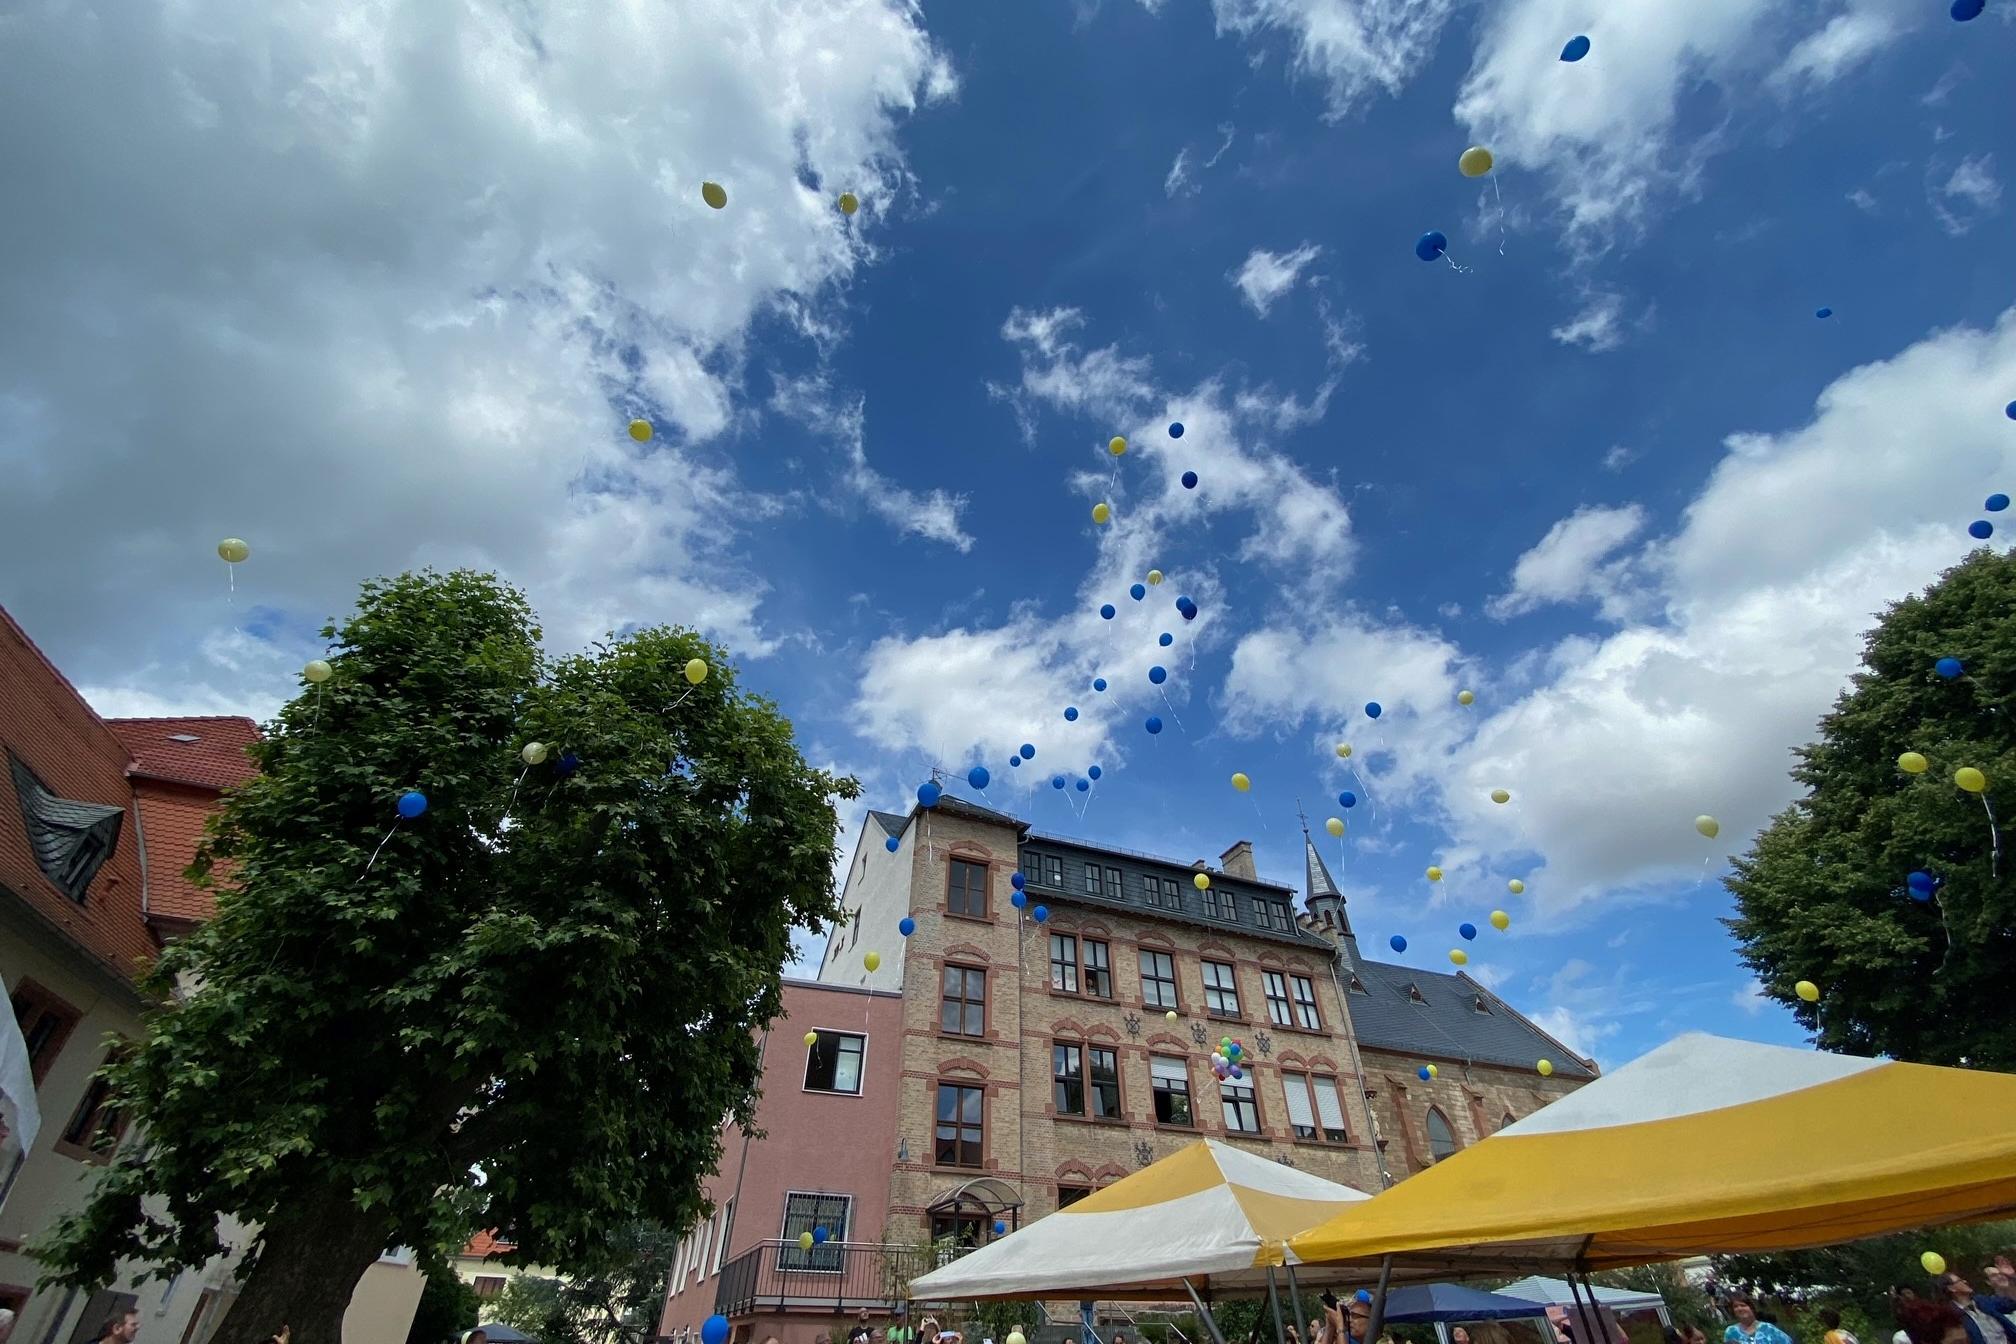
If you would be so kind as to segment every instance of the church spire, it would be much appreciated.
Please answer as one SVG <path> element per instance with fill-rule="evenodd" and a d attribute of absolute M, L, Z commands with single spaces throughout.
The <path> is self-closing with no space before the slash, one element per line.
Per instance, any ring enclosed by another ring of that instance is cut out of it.
<path fill-rule="evenodd" d="M 1344 898 L 1327 867 L 1309 831 L 1306 817 L 1297 806 L 1305 842 L 1305 907 L 1321 926 L 1336 934 L 1342 951 L 1347 955 L 1348 964 L 1355 964 L 1357 957 L 1356 938 L 1350 926 Z"/>

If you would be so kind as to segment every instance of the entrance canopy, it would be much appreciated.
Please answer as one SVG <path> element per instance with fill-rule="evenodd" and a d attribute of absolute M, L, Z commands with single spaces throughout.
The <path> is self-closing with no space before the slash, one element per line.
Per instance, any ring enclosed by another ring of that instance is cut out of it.
<path fill-rule="evenodd" d="M 1199 1140 L 1160 1161 L 912 1282 L 911 1295 L 924 1300 L 1039 1296 L 1089 1298 L 1181 1296 L 1186 1278 L 1200 1292 L 1250 1289 L 1264 1284 L 1265 1266 L 1283 1264 L 1286 1238 L 1368 1197 L 1360 1192 L 1213 1140 Z"/>
<path fill-rule="evenodd" d="M 1371 1267 L 1391 1253 L 1396 1273 L 1466 1275 L 1575 1266 L 1593 1269 L 1710 1254 L 1776 1251 L 1834 1243 L 1932 1224 L 1977 1220 L 2016 1212 L 2016 1075 L 1878 1061 L 1688 1033 L 1290 1241 L 1290 1253 L 1304 1262 Z"/>

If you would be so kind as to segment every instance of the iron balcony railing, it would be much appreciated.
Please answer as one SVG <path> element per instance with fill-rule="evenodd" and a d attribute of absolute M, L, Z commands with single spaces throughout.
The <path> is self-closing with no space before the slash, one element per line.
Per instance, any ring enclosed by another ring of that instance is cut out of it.
<path fill-rule="evenodd" d="M 934 1267 L 931 1251 L 917 1247 L 828 1241 L 804 1250 L 796 1240 L 765 1240 L 724 1264 L 717 1283 L 715 1312 L 730 1319 L 763 1311 L 853 1312 L 863 1308 L 885 1312 L 907 1298 L 909 1281 Z"/>

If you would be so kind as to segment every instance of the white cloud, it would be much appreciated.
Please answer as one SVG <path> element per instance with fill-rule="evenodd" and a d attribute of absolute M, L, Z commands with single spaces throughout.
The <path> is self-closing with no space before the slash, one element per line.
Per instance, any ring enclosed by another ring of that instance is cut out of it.
<path fill-rule="evenodd" d="M 1901 26 L 1891 8 L 1865 0 L 1834 16 L 1827 24 L 1799 40 L 1769 79 L 1780 89 L 1825 86 L 1862 63 L 1901 34 Z"/>
<path fill-rule="evenodd" d="M 1935 186 L 1931 180 L 1934 170 L 1928 170 L 1928 200 L 1941 226 L 1952 236 L 1961 236 L 1998 211 L 2002 192 L 2001 185 L 1995 175 L 1992 153 L 1962 160 L 1943 181 Z"/>
<path fill-rule="evenodd" d="M 1879 212 L 1879 200 L 1865 188 L 1858 188 L 1847 194 L 1846 198 L 1863 213 L 1873 215 Z"/>
<path fill-rule="evenodd" d="M 1254 43 L 1278 32 L 1292 45 L 1291 70 L 1298 76 L 1316 79 L 1324 86 L 1328 117 L 1342 118 L 1375 92 L 1398 93 L 1430 56 L 1438 34 L 1455 7 L 1454 0 L 1212 0 L 1218 34 L 1233 34 Z"/>
<path fill-rule="evenodd" d="M 1616 349 L 1623 341 L 1623 296 L 1613 292 L 1595 292 L 1585 295 L 1583 308 L 1569 321 L 1552 329 L 1550 333 L 1553 339 L 1565 345 L 1581 345 L 1594 354 Z"/>
<path fill-rule="evenodd" d="M 1635 504 L 1622 507 L 1586 507 L 1553 525 L 1543 539 L 1516 561 L 1511 590 L 1488 603 L 1487 612 L 1501 619 L 1535 610 L 1542 606 L 1597 596 L 1613 601 L 1624 583 L 1623 566 L 1602 563 L 1640 531 L 1646 521 L 1643 509 Z"/>
<path fill-rule="evenodd" d="M 866 406 L 863 397 L 840 401 L 824 374 L 780 381 L 771 403 L 772 407 L 842 444 L 847 456 L 842 478 L 850 491 L 869 509 L 901 532 L 944 543 L 965 554 L 974 542 L 961 524 L 968 498 L 938 488 L 919 492 L 900 485 L 871 466 L 866 456 Z"/>
<path fill-rule="evenodd" d="M 1189 149 L 1185 147 L 1180 149 L 1165 178 L 1164 185 L 1165 195 L 1173 200 L 1178 194 L 1191 195 L 1202 189 L 1195 184 L 1189 170 Z"/>
<path fill-rule="evenodd" d="M 1297 284 L 1303 270 L 1321 254 L 1322 249 L 1314 243 L 1306 242 L 1289 252 L 1282 253 L 1256 248 L 1228 279 L 1240 290 L 1249 306 L 1260 316 L 1265 317 L 1275 302 Z"/>
<path fill-rule="evenodd" d="M 1626 445 L 1619 444 L 1611 446 L 1600 462 L 1605 470 L 1615 473 L 1634 462 L 1640 455 L 1637 450 Z"/>
<path fill-rule="evenodd" d="M 1759 1014 L 1771 1002 L 1764 996 L 1761 983 L 1754 978 L 1733 992 L 1730 997 L 1731 1005 L 1752 1016 Z"/>
<path fill-rule="evenodd" d="M 119 25 L 72 6 L 31 6 L 8 29 L 16 116 L 0 121 L 0 154 L 23 180 L 62 180 L 64 192 L 20 192 L 10 206 L 10 264 L 0 276 L 0 444 L 0 571 L 49 577 L 9 595 L 16 613 L 89 684 L 137 661 L 156 663 L 158 702 L 258 701 L 263 685 L 199 657 L 202 633 L 228 620 L 209 550 L 225 534 L 252 542 L 237 598 L 287 612 L 288 665 L 299 666 L 306 626 L 347 607 L 359 578 L 425 563 L 496 568 L 529 587 L 550 638 L 564 647 L 633 620 L 678 616 L 755 653 L 776 642 L 759 615 L 766 583 L 745 554 L 747 520 L 774 517 L 778 502 L 752 495 L 717 442 L 740 430 L 744 332 L 758 312 L 778 313 L 814 343 L 830 338 L 839 282 L 873 257 L 874 221 L 912 190 L 893 136 L 903 116 L 955 86 L 907 3 L 842 0 L 812 8 L 771 0 L 638 7 L 381 3 L 364 22 L 347 9 L 292 0 L 251 10 L 200 0 Z M 703 177 L 726 184 L 730 206 L 715 213 L 698 200 Z M 641 411 L 658 427 L 654 443 L 634 445 L 622 425 Z M 843 185 L 864 200 L 851 223 L 831 207 Z M 158 647 L 135 647 L 132 630 L 158 631 Z M 61 581 L 37 557 L 68 555 Z"/>

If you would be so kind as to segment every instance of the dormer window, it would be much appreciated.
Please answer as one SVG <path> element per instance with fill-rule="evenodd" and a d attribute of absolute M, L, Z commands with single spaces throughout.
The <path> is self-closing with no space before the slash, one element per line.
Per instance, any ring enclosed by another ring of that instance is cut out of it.
<path fill-rule="evenodd" d="M 1489 1015 L 1492 1011 L 1484 995 L 1480 993 L 1474 996 L 1474 1009 L 1477 1013 Z"/>
<path fill-rule="evenodd" d="M 1406 989 L 1407 997 L 1411 1003 L 1425 1005 L 1425 999 L 1417 985 L 1410 983 Z"/>
<path fill-rule="evenodd" d="M 51 792 L 23 761 L 9 753 L 9 761 L 25 830 L 37 864 L 52 883 L 81 905 L 98 871 L 115 850 L 124 813 L 122 807 L 66 800 Z"/>
<path fill-rule="evenodd" d="M 1348 986 L 1349 992 L 1359 994 L 1369 994 L 1368 988 L 1355 972 L 1351 976 Z"/>

